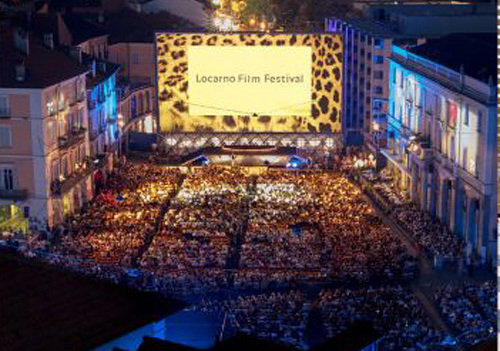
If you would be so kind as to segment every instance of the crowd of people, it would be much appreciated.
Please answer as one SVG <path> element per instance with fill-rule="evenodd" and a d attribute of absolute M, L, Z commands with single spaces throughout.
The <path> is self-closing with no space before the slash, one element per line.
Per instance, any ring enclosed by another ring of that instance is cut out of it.
<path fill-rule="evenodd" d="M 134 258 L 139 254 L 140 248 L 144 246 L 147 235 L 152 235 L 159 215 L 162 203 L 175 194 L 179 183 L 181 174 L 178 169 L 155 168 L 144 165 L 129 165 L 119 169 L 109 177 L 107 187 L 82 213 L 76 214 L 67 221 L 56 251 L 80 257 L 94 258 L 95 262 L 120 265 L 124 267 L 132 267 Z"/>
<path fill-rule="evenodd" d="M 307 348 L 309 337 L 329 338 L 337 336 L 352 326 L 364 322 L 370 323 L 380 336 L 381 349 L 398 351 L 403 350 L 444 350 L 443 344 L 447 338 L 446 334 L 432 326 L 420 304 L 410 291 L 398 285 L 375 288 L 369 287 L 352 289 L 346 288 L 326 289 L 316 293 L 309 294 L 296 290 L 244 296 L 222 300 L 208 299 L 192 307 L 195 310 L 212 314 L 227 316 L 227 329 L 231 332 L 237 331 L 265 338 L 270 338 L 290 344 L 301 349 Z"/>
<path fill-rule="evenodd" d="M 300 348 L 306 348 L 311 319 L 319 319 L 327 337 L 338 335 L 355 321 L 370 321 L 384 337 L 383 342 L 387 350 L 424 350 L 443 341 L 445 335 L 432 327 L 413 294 L 403 286 L 418 273 L 416 259 L 408 254 L 402 241 L 378 216 L 363 196 L 361 189 L 340 173 L 305 170 L 301 171 L 267 170 L 253 176 L 241 168 L 209 166 L 190 169 L 127 164 L 110 175 L 101 194 L 80 213 L 69 218 L 46 256 L 29 249 L 26 255 L 40 257 L 53 264 L 100 278 L 171 296 L 205 296 L 203 302 L 194 308 L 210 313 L 226 313 L 232 329 L 259 336 L 279 339 Z M 469 286 L 464 297 L 458 298 L 453 286 L 442 289 L 435 296 L 444 315 L 456 308 L 460 311 L 449 320 L 461 332 L 463 343 L 474 343 L 488 336 L 484 330 L 493 324 L 491 318 L 496 312 L 489 309 L 494 289 L 490 286 L 475 288 Z M 395 217 L 430 254 L 444 254 L 461 248 L 423 213 L 411 205 L 401 204 L 392 210 Z M 46 241 L 31 242 L 31 249 L 47 248 Z M 311 294 L 302 291 L 308 285 L 324 289 Z M 473 311 L 469 307 L 471 303 L 479 307 Z M 477 313 L 485 317 L 478 320 Z"/>
<path fill-rule="evenodd" d="M 363 199 L 360 191 L 343 176 L 319 172 L 285 173 L 281 171 L 270 171 L 261 175 L 256 179 L 255 192 L 251 199 L 249 211 L 249 220 L 245 241 L 242 247 L 241 268 L 276 269 L 289 269 L 291 274 L 307 270 L 317 270 L 331 279 L 367 281 L 373 278 L 390 280 L 413 277 L 416 272 L 416 261 L 407 254 L 400 239 L 391 233 L 390 229 L 376 216 L 372 208 Z"/>
<path fill-rule="evenodd" d="M 455 328 L 460 342 L 464 345 L 472 346 L 492 337 L 496 337 L 497 327 L 497 287 L 494 282 L 490 281 L 479 284 L 477 283 L 468 283 L 458 286 L 451 284 L 444 284 L 436 289 L 434 294 L 434 298 L 441 313 L 452 327 Z"/>
<path fill-rule="evenodd" d="M 464 253 L 464 246 L 460 239 L 447 230 L 445 226 L 431 218 L 429 214 L 418 209 L 417 205 L 410 203 L 394 207 L 393 214 L 396 219 L 408 232 L 411 236 L 427 254 L 430 258 L 438 257 L 454 259 L 462 257 Z"/>
<path fill-rule="evenodd" d="M 436 220 L 431 218 L 430 214 L 419 209 L 417 205 L 409 201 L 406 195 L 402 193 L 398 187 L 394 184 L 394 180 L 386 171 L 376 172 L 372 170 L 363 171 L 363 178 L 367 180 L 370 188 L 374 190 L 372 194 L 379 203 L 382 207 L 388 211 L 405 230 L 424 252 L 431 258 L 437 257 L 451 259 L 461 258 L 464 253 L 464 244 L 458 239 L 440 223 Z"/>
<path fill-rule="evenodd" d="M 267 294 L 240 296 L 236 298 L 224 300 L 216 300 L 214 299 L 204 300 L 199 304 L 193 306 L 192 309 L 206 313 L 222 315 L 226 314 L 227 318 L 228 329 L 264 338 L 271 338 L 275 340 L 279 340 L 292 345 L 301 349 L 305 349 L 307 345 L 304 337 L 309 313 L 311 308 L 311 304 L 301 292 L 292 290 L 287 292 L 274 292 Z"/>

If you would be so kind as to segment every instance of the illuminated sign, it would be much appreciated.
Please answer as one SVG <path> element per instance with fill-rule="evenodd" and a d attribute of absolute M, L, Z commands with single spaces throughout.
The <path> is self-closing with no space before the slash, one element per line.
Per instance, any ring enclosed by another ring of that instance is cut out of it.
<path fill-rule="evenodd" d="M 188 60 L 189 90 L 189 116 L 220 115 L 234 115 L 305 116 L 309 117 L 311 113 L 311 74 L 312 52 L 310 47 L 228 47 L 192 46 L 187 49 Z"/>
<path fill-rule="evenodd" d="M 343 49 L 341 38 L 338 34 L 300 34 L 228 33 L 210 34 L 188 33 L 158 33 L 156 37 L 159 121 L 160 131 L 168 132 L 299 132 L 338 133 L 341 129 L 342 74 Z"/>

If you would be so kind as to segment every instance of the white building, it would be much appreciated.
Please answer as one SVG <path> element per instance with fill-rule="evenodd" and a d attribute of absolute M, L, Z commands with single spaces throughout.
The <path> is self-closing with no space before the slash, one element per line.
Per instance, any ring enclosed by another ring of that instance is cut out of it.
<path fill-rule="evenodd" d="M 496 34 L 467 35 L 463 34 L 433 40 L 409 50 L 394 46 L 390 62 L 390 83 L 388 137 L 388 148 L 384 152 L 400 186 L 422 209 L 430 212 L 433 217 L 437 218 L 458 236 L 464 240 L 472 251 L 484 260 L 496 261 L 497 164 L 497 96 L 493 78 L 496 74 Z"/>

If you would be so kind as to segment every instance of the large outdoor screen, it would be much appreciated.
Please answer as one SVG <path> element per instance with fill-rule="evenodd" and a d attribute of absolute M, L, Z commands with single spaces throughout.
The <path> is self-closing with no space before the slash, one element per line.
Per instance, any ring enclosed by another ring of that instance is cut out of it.
<path fill-rule="evenodd" d="M 255 33 L 227 34 L 157 33 L 159 119 L 161 131 L 166 132 L 323 132 L 340 132 L 341 121 L 342 63 L 342 43 L 339 35 L 325 34 L 259 34 Z"/>

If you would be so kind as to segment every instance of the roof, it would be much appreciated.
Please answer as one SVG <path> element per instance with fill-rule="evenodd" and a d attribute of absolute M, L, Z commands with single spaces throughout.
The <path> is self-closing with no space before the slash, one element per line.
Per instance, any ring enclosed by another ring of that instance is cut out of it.
<path fill-rule="evenodd" d="M 467 351 L 496 351 L 498 350 L 497 345 L 497 341 L 494 337 L 493 339 L 491 339 L 475 345 L 467 349 Z"/>
<path fill-rule="evenodd" d="M 82 53 L 82 59 L 84 63 L 88 65 L 90 71 L 92 68 L 93 61 L 95 61 L 96 66 L 96 76 L 92 78 L 91 74 L 87 74 L 87 89 L 92 88 L 104 81 L 119 71 L 121 67 L 119 64 L 112 63 L 108 61 L 92 57 L 92 56 Z"/>
<path fill-rule="evenodd" d="M 55 42 L 60 44 L 75 45 L 75 46 L 84 42 L 90 39 L 107 35 L 107 32 L 98 24 L 85 19 L 82 15 L 67 12 L 63 14 L 56 12 L 50 12 L 48 13 L 38 13 L 33 16 L 30 24 L 30 28 L 41 37 L 45 33 L 52 33 L 54 36 Z M 71 43 L 61 43 L 60 40 L 62 26 L 66 26 L 71 38 Z"/>
<path fill-rule="evenodd" d="M 460 71 L 462 65 L 466 75 L 487 83 L 490 77 L 495 79 L 497 70 L 497 40 L 496 33 L 472 33 L 470 34 L 453 34 L 437 39 L 430 39 L 424 44 L 409 49 L 410 52 L 458 72 Z"/>
<path fill-rule="evenodd" d="M 209 349 L 215 351 L 256 351 L 254 350 L 263 351 L 297 351 L 297 349 L 291 346 L 272 340 L 266 339 L 262 339 L 244 334 L 236 334 L 235 336 L 225 339 Z M 198 349 L 155 338 L 148 337 L 144 337 L 143 342 L 137 351 L 183 351 L 198 350 Z"/>
<path fill-rule="evenodd" d="M 77 62 L 63 52 L 56 49 L 52 50 L 46 47 L 41 43 L 40 39 L 30 34 L 29 36 L 29 55 L 21 54 L 14 46 L 13 34 L 12 30 L 0 28 L 3 33 L 0 37 L 0 87 L 5 88 L 45 88 L 59 83 L 87 72 L 87 68 Z M 16 80 L 15 71 L 15 66 L 23 61 L 26 69 L 26 79 L 20 82 Z"/>
<path fill-rule="evenodd" d="M 87 350 L 94 348 L 159 319 L 183 307 L 179 301 L 162 299 L 157 295 L 137 291 L 121 286 L 103 282 L 73 274 L 45 264 L 28 260 L 8 253 L 0 253 L 0 309 L 3 321 L 0 325 L 0 343 L 2 351 L 71 351 Z"/>
<path fill-rule="evenodd" d="M 168 30 L 179 30 L 186 31 L 200 29 L 186 20 L 185 20 L 166 12 L 153 13 L 149 14 L 141 13 L 136 12 L 130 9 L 124 9 L 116 13 L 110 14 L 105 24 L 105 27 L 110 36 L 109 39 L 110 44 L 121 42 L 137 42 L 154 43 L 155 31 Z"/>
<path fill-rule="evenodd" d="M 355 28 L 360 31 L 368 33 L 376 37 L 393 38 L 397 38 L 402 36 L 398 33 L 393 31 L 385 25 L 379 22 L 370 19 L 364 18 L 338 18 L 347 24 Z"/>
<path fill-rule="evenodd" d="M 63 20 L 72 36 L 72 44 L 77 45 L 90 39 L 95 38 L 101 36 L 107 35 L 107 33 L 104 29 L 93 23 L 84 19 L 82 16 L 70 12 L 63 14 Z"/>
<path fill-rule="evenodd" d="M 391 4 L 372 4 L 368 9 L 368 11 L 372 11 L 382 9 L 389 13 L 396 13 L 405 16 L 452 16 L 485 15 L 483 14 L 492 15 L 496 15 L 496 8 L 495 4 L 491 2 L 487 3 L 482 3 L 477 2 L 473 3 L 458 3 L 436 4 L 415 4 L 410 3 L 404 4 L 405 3 Z"/>

